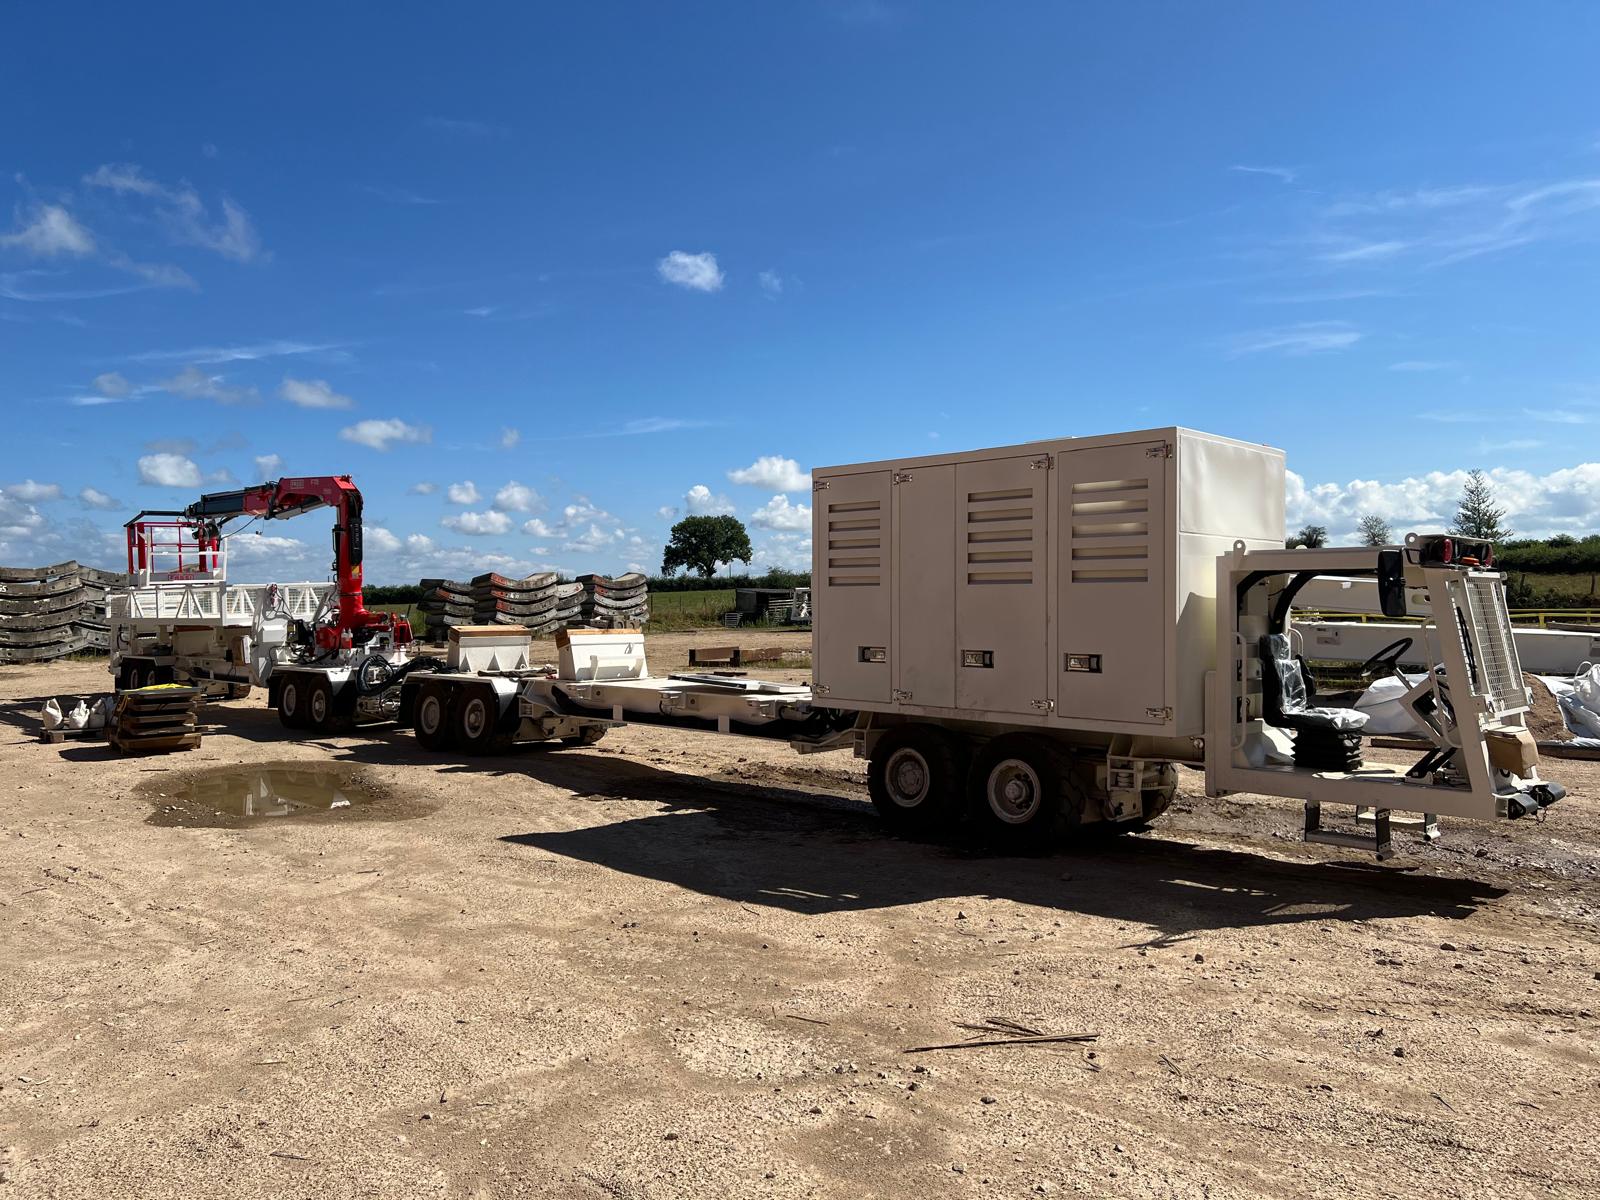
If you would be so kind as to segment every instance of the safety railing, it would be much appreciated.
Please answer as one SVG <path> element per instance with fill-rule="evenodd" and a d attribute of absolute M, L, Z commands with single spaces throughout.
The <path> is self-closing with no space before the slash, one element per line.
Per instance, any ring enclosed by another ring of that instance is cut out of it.
<path fill-rule="evenodd" d="M 1600 609 L 1510 609 L 1509 614 L 1512 624 L 1547 629 L 1560 624 L 1592 624 L 1600 631 Z M 1432 618 L 1424 616 L 1393 617 L 1378 613 L 1314 610 L 1295 608 L 1294 620 L 1306 623 L 1341 623 L 1424 624 Z"/>

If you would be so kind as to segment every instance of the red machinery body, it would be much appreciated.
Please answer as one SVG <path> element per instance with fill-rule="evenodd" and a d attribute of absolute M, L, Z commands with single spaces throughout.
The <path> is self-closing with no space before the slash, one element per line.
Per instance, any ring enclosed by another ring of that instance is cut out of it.
<path fill-rule="evenodd" d="M 286 519 L 323 507 L 333 507 L 337 514 L 333 529 L 334 567 L 338 596 L 337 623 L 317 629 L 319 649 L 347 648 L 376 631 L 391 631 L 398 643 L 411 641 L 409 622 L 390 613 L 369 611 L 364 607 L 362 569 L 362 496 L 348 475 L 312 477 L 290 477 L 239 490 L 206 494 L 179 513 L 143 513 L 128 525 L 129 569 L 136 572 L 144 566 L 145 541 L 137 533 L 156 524 L 143 519 L 154 515 L 179 517 L 193 535 L 192 547 L 201 573 L 218 561 L 223 525 L 236 518 Z"/>

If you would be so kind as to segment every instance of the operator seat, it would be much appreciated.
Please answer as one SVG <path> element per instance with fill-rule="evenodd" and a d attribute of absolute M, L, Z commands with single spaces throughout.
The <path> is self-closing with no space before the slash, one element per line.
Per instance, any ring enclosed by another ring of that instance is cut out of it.
<path fill-rule="evenodd" d="M 1317 770 L 1354 771 L 1362 765 L 1361 732 L 1369 715 L 1354 709 L 1316 706 L 1314 685 L 1302 659 L 1292 654 L 1287 632 L 1264 636 L 1261 641 L 1264 718 L 1268 724 L 1288 730 L 1294 741 L 1294 766 Z"/>

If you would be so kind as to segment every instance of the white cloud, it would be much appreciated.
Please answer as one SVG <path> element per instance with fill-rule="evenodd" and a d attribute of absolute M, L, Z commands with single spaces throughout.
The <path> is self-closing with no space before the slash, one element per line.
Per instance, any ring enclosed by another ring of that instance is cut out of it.
<path fill-rule="evenodd" d="M 504 534 L 511 530 L 513 522 L 508 515 L 495 509 L 481 512 L 465 512 L 442 518 L 441 524 L 458 532 L 473 536 L 487 536 Z"/>
<path fill-rule="evenodd" d="M 96 246 L 93 236 L 63 207 L 56 205 L 40 205 L 15 233 L 0 235 L 0 247 L 14 247 L 36 257 L 51 258 L 63 255 L 83 257 L 94 253 Z"/>
<path fill-rule="evenodd" d="M 228 553 L 230 565 L 260 563 L 275 565 L 292 562 L 304 562 L 310 558 L 312 551 L 308 544 L 296 538 L 278 535 L 268 535 L 257 529 L 228 537 Z"/>
<path fill-rule="evenodd" d="M 543 498 L 533 489 L 514 481 L 510 481 L 496 492 L 493 506 L 501 511 L 524 513 L 538 511 L 544 507 Z"/>
<path fill-rule="evenodd" d="M 423 444 L 432 442 L 432 431 L 429 427 L 415 426 L 397 418 L 382 419 L 367 419 L 341 430 L 339 435 L 342 439 L 383 452 L 400 443 Z"/>
<path fill-rule="evenodd" d="M 683 500 L 684 507 L 690 515 L 732 515 L 735 511 L 735 506 L 725 495 L 715 494 L 704 484 L 698 484 L 691 487 L 685 494 Z"/>
<path fill-rule="evenodd" d="M 470 505 L 478 502 L 482 497 L 472 480 L 449 484 L 447 491 L 447 497 L 450 503 L 461 505 Z"/>
<path fill-rule="evenodd" d="M 277 477 L 281 471 L 283 464 L 281 456 L 274 454 L 254 456 L 253 462 L 258 476 L 262 481 Z"/>
<path fill-rule="evenodd" d="M 500 436 L 500 446 L 504 449 L 513 449 L 518 445 L 521 439 L 521 431 L 515 428 L 507 427 L 502 429 Z"/>
<path fill-rule="evenodd" d="M 210 365 L 241 361 L 254 361 L 276 357 L 308 355 L 340 356 L 343 352 L 344 343 L 308 343 L 280 339 L 256 343 L 228 346 L 207 346 L 176 350 L 145 351 L 127 356 L 129 361 L 144 362 L 181 361 Z"/>
<path fill-rule="evenodd" d="M 132 386 L 127 379 L 118 372 L 113 371 L 100 374 L 91 382 L 98 395 L 111 399 L 124 399 L 132 393 Z"/>
<path fill-rule="evenodd" d="M 1290 531 L 1311 522 L 1328 526 L 1335 542 L 1351 542 L 1359 516 L 1371 513 L 1390 521 L 1398 535 L 1411 531 L 1441 531 L 1452 522 L 1467 475 L 1466 470 L 1431 473 L 1387 483 L 1374 480 L 1353 480 L 1343 484 L 1330 482 L 1309 485 L 1295 472 L 1286 473 L 1286 516 Z M 1600 463 L 1587 463 L 1538 475 L 1514 468 L 1496 467 L 1486 472 L 1494 490 L 1496 505 L 1506 510 L 1506 523 L 1519 536 L 1540 537 L 1562 532 L 1583 536 L 1600 526 Z"/>
<path fill-rule="evenodd" d="M 383 553 L 394 553 L 402 548 L 402 540 L 385 527 L 369 525 L 364 528 L 364 537 L 369 547 Z"/>
<path fill-rule="evenodd" d="M 226 385 L 222 375 L 208 375 L 195 366 L 188 366 L 175 377 L 158 383 L 159 390 L 187 399 L 206 399 L 225 404 L 236 404 L 250 402 L 260 398 L 254 387 L 235 387 Z"/>
<path fill-rule="evenodd" d="M 1386 240 L 1382 241 L 1358 243 L 1339 250 L 1326 252 L 1318 256 L 1323 262 L 1334 263 L 1370 262 L 1390 259 L 1410 249 L 1410 243 L 1400 240 Z"/>
<path fill-rule="evenodd" d="M 39 537 L 47 528 L 47 523 L 43 515 L 30 505 L 7 494 L 0 488 L 0 539 L 7 539 L 0 546 L 7 546 L 12 539 L 31 541 Z"/>
<path fill-rule="evenodd" d="M 1347 349 L 1361 340 L 1363 333 L 1343 321 L 1302 322 L 1289 326 L 1238 334 L 1227 341 L 1227 350 L 1231 357 L 1273 352 L 1296 356 Z"/>
<path fill-rule="evenodd" d="M 199 488 L 202 484 L 202 475 L 197 465 L 190 459 L 179 454 L 163 452 L 142 456 L 138 459 L 138 469 L 141 483 L 156 486 L 179 488 Z"/>
<path fill-rule="evenodd" d="M 221 199 L 221 220 L 215 220 L 193 187 L 185 182 L 170 188 L 144 175 L 135 164 L 105 164 L 83 179 L 87 185 L 107 189 L 119 195 L 135 195 L 155 203 L 158 216 L 174 242 L 208 249 L 234 261 L 249 262 L 262 254 L 260 239 L 246 211 L 228 197 Z"/>
<path fill-rule="evenodd" d="M 803 470 L 795 460 L 778 456 L 761 456 L 751 466 L 727 472 L 729 480 L 734 483 L 760 487 L 773 492 L 809 491 L 811 483 L 809 473 Z"/>
<path fill-rule="evenodd" d="M 4 488 L 4 493 L 28 503 L 58 500 L 62 498 L 62 487 L 57 483 L 39 483 L 30 478 L 18 483 L 9 485 Z"/>
<path fill-rule="evenodd" d="M 770 297 L 775 298 L 782 294 L 784 287 L 784 280 L 776 271 L 764 270 L 758 274 L 758 282 L 763 291 Z"/>
<path fill-rule="evenodd" d="M 523 524 L 522 531 L 532 536 L 543 538 L 551 538 L 560 536 L 556 530 L 545 521 L 537 517 L 530 519 Z"/>
<path fill-rule="evenodd" d="M 437 485 L 429 481 L 420 481 L 411 485 L 407 490 L 408 494 L 423 495 L 429 495 L 434 494 L 437 490 Z"/>
<path fill-rule="evenodd" d="M 667 505 L 663 505 L 657 509 L 657 516 L 663 520 L 673 520 L 678 517 L 680 510 L 677 506 Z"/>
<path fill-rule="evenodd" d="M 121 509 L 121 502 L 107 494 L 91 486 L 85 486 L 78 494 L 79 501 L 87 508 L 103 511 Z"/>
<path fill-rule="evenodd" d="M 1287 184 L 1295 182 L 1297 178 L 1297 171 L 1291 168 L 1272 166 L 1261 166 L 1233 165 L 1229 169 L 1236 172 L 1269 176 L 1277 179 L 1281 182 Z"/>
<path fill-rule="evenodd" d="M 299 407 L 319 409 L 348 408 L 354 403 L 349 396 L 335 392 L 327 382 L 319 379 L 299 380 L 285 376 L 279 391 L 280 397 Z"/>
<path fill-rule="evenodd" d="M 595 554 L 613 548 L 625 539 L 625 532 L 620 529 L 604 529 L 598 524 L 590 523 L 586 528 L 572 533 L 562 545 L 562 551 L 571 553 Z"/>
<path fill-rule="evenodd" d="M 809 571 L 812 567 L 812 538 L 798 533 L 777 533 L 768 539 L 753 546 L 752 570 L 779 569 L 797 571 Z"/>
<path fill-rule="evenodd" d="M 780 494 L 772 497 L 765 506 L 751 514 L 751 523 L 762 528 L 777 530 L 792 531 L 810 529 L 812 508 L 804 504 L 791 504 L 786 495 Z"/>
<path fill-rule="evenodd" d="M 708 252 L 693 254 L 676 249 L 657 262 L 658 273 L 664 281 L 692 290 L 711 292 L 719 291 L 724 285 L 724 276 L 718 265 L 715 255 Z"/>

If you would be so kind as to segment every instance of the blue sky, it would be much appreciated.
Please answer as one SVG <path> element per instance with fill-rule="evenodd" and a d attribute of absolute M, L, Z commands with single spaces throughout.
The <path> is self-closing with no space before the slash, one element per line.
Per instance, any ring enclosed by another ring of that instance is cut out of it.
<path fill-rule="evenodd" d="M 1346 535 L 1364 511 L 1416 528 L 1448 516 L 1465 468 L 1490 469 L 1519 532 L 1600 529 L 1600 304 L 1600 9 L 1585 5 L 921 5 L 846 0 L 810 5 L 420 6 L 12 8 L 0 57 L 0 383 L 14 447 L 0 476 L 0 561 L 117 560 L 117 526 L 137 508 L 176 505 L 206 489 L 283 474 L 352 473 L 368 498 L 371 580 L 487 570 L 654 568 L 676 513 L 732 511 L 751 524 L 760 565 L 806 562 L 810 466 L 1175 423 L 1284 446 L 1290 458 L 1290 522 L 1319 521 Z M 234 548 L 239 577 L 321 577 L 326 517 L 308 516 Z"/>

